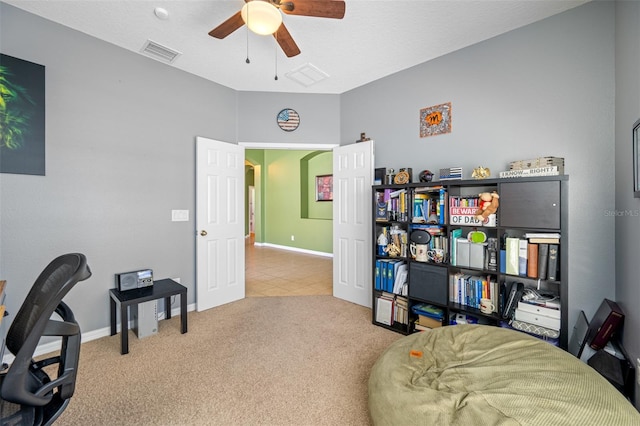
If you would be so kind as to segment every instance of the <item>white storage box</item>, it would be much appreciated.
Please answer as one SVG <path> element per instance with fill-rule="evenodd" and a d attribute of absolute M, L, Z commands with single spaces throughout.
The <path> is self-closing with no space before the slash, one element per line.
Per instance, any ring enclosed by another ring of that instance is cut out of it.
<path fill-rule="evenodd" d="M 560 327 L 561 320 L 558 318 L 554 318 L 522 310 L 518 308 L 515 312 L 515 318 L 517 321 L 521 321 L 537 325 L 559 331 Z"/>

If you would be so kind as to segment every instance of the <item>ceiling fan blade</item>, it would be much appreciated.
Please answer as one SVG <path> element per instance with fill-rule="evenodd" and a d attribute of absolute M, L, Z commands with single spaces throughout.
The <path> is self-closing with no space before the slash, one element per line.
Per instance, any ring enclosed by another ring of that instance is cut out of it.
<path fill-rule="evenodd" d="M 344 1 L 340 0 L 281 0 L 279 5 L 281 10 L 286 14 L 328 18 L 341 19 L 344 17 L 346 5 Z"/>
<path fill-rule="evenodd" d="M 283 22 L 279 28 L 273 35 L 287 57 L 292 57 L 297 55 L 301 53 L 300 50 L 285 26 Z"/>
<path fill-rule="evenodd" d="M 244 25 L 245 23 L 241 16 L 241 12 L 239 11 L 231 17 L 215 28 L 208 33 L 211 36 L 220 39 L 224 38 L 236 30 Z"/>

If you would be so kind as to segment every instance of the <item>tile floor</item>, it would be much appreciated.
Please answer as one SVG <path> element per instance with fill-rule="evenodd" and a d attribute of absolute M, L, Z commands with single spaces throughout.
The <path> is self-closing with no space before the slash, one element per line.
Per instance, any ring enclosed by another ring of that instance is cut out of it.
<path fill-rule="evenodd" d="M 261 246 L 255 246 L 247 238 L 245 259 L 246 267 L 246 297 L 254 297 L 304 295 L 332 295 L 333 291 L 332 278 L 332 258 Z"/>

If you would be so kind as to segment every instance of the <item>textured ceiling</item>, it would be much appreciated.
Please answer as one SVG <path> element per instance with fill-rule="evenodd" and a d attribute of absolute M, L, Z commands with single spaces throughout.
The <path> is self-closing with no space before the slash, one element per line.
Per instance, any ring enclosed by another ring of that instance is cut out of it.
<path fill-rule="evenodd" d="M 294 58 L 286 58 L 272 37 L 247 33 L 245 26 L 221 40 L 210 37 L 208 32 L 239 10 L 244 0 L 183 0 L 179 1 L 125 0 L 110 1 L 98 0 L 4 0 L 4 2 L 139 54 L 148 39 L 182 53 L 171 66 L 240 91 L 253 91 L 339 94 L 391 74 L 583 4 L 590 0 L 347 0 L 345 17 L 341 20 L 285 15 L 283 20 L 302 53 Z M 307 87 L 287 77 L 287 73 L 307 64 L 313 65 L 329 76 L 325 79 Z M 156 6 L 168 10 L 169 18 L 161 21 L 153 14 Z M 251 62 L 246 64 L 247 51 Z"/>

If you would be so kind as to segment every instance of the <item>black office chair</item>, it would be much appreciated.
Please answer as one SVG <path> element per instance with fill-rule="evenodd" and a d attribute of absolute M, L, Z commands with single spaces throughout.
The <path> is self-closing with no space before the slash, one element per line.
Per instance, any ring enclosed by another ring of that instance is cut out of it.
<path fill-rule="evenodd" d="M 73 253 L 63 255 L 55 259 L 44 269 L 35 282 L 9 328 L 6 339 L 6 348 L 16 357 L 7 372 L 0 374 L 0 425 L 51 425 L 64 410 L 74 392 L 80 349 L 80 329 L 71 310 L 62 300 L 75 284 L 90 277 L 91 272 L 83 254 Z M 42 336 L 53 336 L 61 338 L 59 354 L 37 361 L 32 358 Z M 50 318 L 55 312 L 61 321 Z M 57 374 L 53 374 L 57 366 Z"/>

